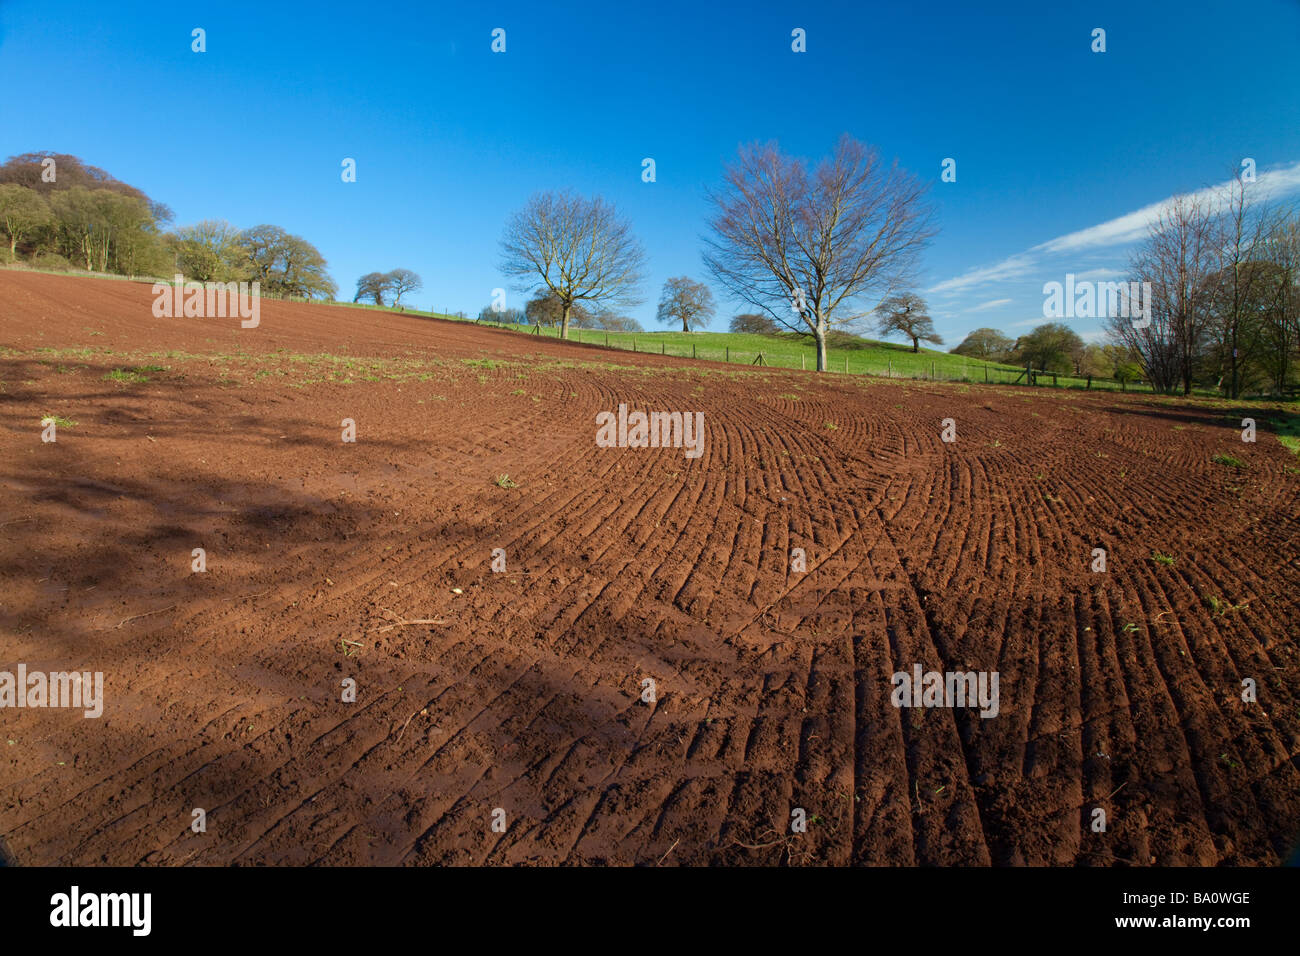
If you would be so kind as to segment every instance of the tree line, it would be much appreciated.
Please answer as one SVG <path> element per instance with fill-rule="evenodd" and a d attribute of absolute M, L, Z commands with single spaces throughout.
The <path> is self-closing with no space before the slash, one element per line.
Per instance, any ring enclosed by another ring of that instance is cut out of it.
<path fill-rule="evenodd" d="M 1150 293 L 1141 314 L 1107 316 L 1105 344 L 1086 344 L 1066 324 L 1048 321 L 1015 340 L 992 328 L 974 329 L 952 352 L 985 360 L 1031 366 L 1041 370 L 1148 382 L 1157 392 L 1190 394 L 1194 388 L 1214 390 L 1231 399 L 1250 393 L 1284 394 L 1294 388 L 1300 353 L 1300 218 L 1294 206 L 1260 200 L 1252 193 L 1255 185 L 1236 177 L 1225 188 L 1174 198 L 1162 208 L 1131 255 L 1126 282 L 1149 283 Z"/>
<path fill-rule="evenodd" d="M 951 353 L 995 363 L 1029 367 L 1041 372 L 1058 373 L 1087 379 L 1100 378 L 1115 379 L 1124 387 L 1143 378 L 1143 371 L 1137 356 L 1121 345 L 1110 343 L 1087 343 L 1069 326 L 1060 322 L 1045 322 L 1024 335 L 1014 339 L 993 328 L 978 328 L 969 333 Z"/>
<path fill-rule="evenodd" d="M 1300 351 L 1300 215 L 1295 206 L 1261 197 L 1258 184 L 1238 173 L 1225 188 L 1178 197 L 1166 204 L 1129 260 L 1130 279 L 1151 284 L 1149 322 L 1113 317 L 1107 322 L 1111 342 L 1132 354 L 1153 386 L 1160 392 L 1190 394 L 1194 387 L 1214 388 L 1230 399 L 1252 392 L 1284 393 L 1294 386 Z"/>
<path fill-rule="evenodd" d="M 216 219 L 170 230 L 174 216 L 170 208 L 101 169 L 68 154 L 27 153 L 11 157 L 0 167 L 0 225 L 9 244 L 0 247 L 0 262 L 26 262 L 40 268 L 71 269 L 130 276 L 162 277 L 179 272 L 192 281 L 259 281 L 261 294 L 291 298 L 331 298 L 338 292 L 322 255 L 310 242 L 278 226 L 265 224 L 242 230 Z"/>

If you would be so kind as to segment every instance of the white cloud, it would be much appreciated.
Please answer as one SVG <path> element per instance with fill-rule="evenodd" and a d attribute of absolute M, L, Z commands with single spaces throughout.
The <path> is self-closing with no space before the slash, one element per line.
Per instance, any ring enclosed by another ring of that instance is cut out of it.
<path fill-rule="evenodd" d="M 1098 268 L 1075 274 L 1076 281 L 1105 281 L 1125 277 L 1126 273 L 1121 270 L 1102 268 Z"/>
<path fill-rule="evenodd" d="M 1012 302 L 1012 298 L 1002 298 L 985 302 L 966 311 L 971 312 L 977 312 L 984 311 L 1008 304 Z"/>
<path fill-rule="evenodd" d="M 1037 267 L 1043 257 L 1123 245 L 1142 239 L 1167 205 L 1175 196 L 1153 203 L 1114 219 L 1052 239 L 991 265 L 979 267 L 931 287 L 930 293 L 954 292 L 989 282 L 1023 277 Z M 1300 160 L 1289 165 L 1258 173 L 1254 191 L 1256 199 L 1272 199 L 1300 191 Z M 1234 179 L 1182 195 L 1215 207 L 1223 202 Z"/>
<path fill-rule="evenodd" d="M 994 265 L 976 268 L 960 276 L 937 284 L 927 291 L 931 293 L 955 292 L 977 285 L 993 281 L 1020 278 L 1032 271 L 1036 261 L 1024 254 L 1019 254 Z"/>

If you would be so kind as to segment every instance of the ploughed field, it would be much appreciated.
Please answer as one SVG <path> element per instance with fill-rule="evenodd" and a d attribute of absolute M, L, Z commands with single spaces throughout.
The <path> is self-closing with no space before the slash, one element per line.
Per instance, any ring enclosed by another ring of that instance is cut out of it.
<path fill-rule="evenodd" d="M 1278 864 L 1300 835 L 1300 462 L 1261 424 L 1256 444 L 1241 442 L 1243 409 L 1110 393 L 933 384 L 695 364 L 374 311 L 262 301 L 259 327 L 241 330 L 238 319 L 154 318 L 149 284 L 0 272 L 0 670 L 103 672 L 103 716 L 65 708 L 0 708 L 0 834 L 20 864 Z M 679 448 L 597 447 L 596 417 L 619 408 L 704 414 L 699 458 Z M 895 673 L 914 674 L 997 673 L 997 706 L 901 706 Z M 43 443 L 41 420 L 58 415 L 57 439 Z M 355 421 L 356 442 L 341 441 L 343 419 Z"/>

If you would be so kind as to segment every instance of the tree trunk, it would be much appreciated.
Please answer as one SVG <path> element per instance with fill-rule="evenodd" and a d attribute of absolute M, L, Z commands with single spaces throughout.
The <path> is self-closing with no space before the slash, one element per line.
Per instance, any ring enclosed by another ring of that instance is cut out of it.
<path fill-rule="evenodd" d="M 568 336 L 569 322 L 570 318 L 571 304 L 563 304 L 562 309 L 561 338 L 567 340 Z"/>
<path fill-rule="evenodd" d="M 919 339 L 913 336 L 913 353 L 919 353 Z"/>
<path fill-rule="evenodd" d="M 1239 397 L 1240 386 L 1239 383 L 1237 335 L 1234 327 L 1232 338 L 1231 385 L 1231 398 L 1235 399 Z"/>
<path fill-rule="evenodd" d="M 828 370 L 827 344 L 827 329 L 823 322 L 819 320 L 814 328 L 814 335 L 816 343 L 817 353 L 817 371 L 823 372 Z"/>
<path fill-rule="evenodd" d="M 689 333 L 689 326 L 687 318 L 683 317 L 683 333 Z"/>

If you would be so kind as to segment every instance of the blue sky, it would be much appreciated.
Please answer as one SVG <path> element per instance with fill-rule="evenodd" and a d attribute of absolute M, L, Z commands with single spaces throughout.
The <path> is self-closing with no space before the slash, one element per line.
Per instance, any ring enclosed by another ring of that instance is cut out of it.
<path fill-rule="evenodd" d="M 925 256 L 920 284 L 949 347 L 973 327 L 989 325 L 1014 335 L 1042 321 L 1042 284 L 1074 274 L 1107 279 L 1122 269 L 1145 208 L 1170 196 L 1227 180 L 1244 157 L 1254 158 L 1266 188 L 1294 199 L 1300 192 L 1300 1 L 1256 0 L 1245 7 L 1203 2 L 973 3 L 562 3 L 388 4 L 158 3 L 0 0 L 0 157 L 38 149 L 75 154 L 173 207 L 177 224 L 221 217 L 243 228 L 268 221 L 304 236 L 323 251 L 342 297 L 351 298 L 359 274 L 407 266 L 424 277 L 415 305 L 476 313 L 505 282 L 496 269 L 502 224 L 536 190 L 564 188 L 607 196 L 630 218 L 650 257 L 644 304 L 631 312 L 649 328 L 664 279 L 682 274 L 708 280 L 699 259 L 706 212 L 703 194 L 741 143 L 775 139 L 789 152 L 816 159 L 847 131 L 931 182 L 940 233 Z M 357 160 L 357 183 L 341 182 L 340 162 Z M 491 53 L 491 30 L 506 29 L 506 53 Z M 957 182 L 939 182 L 945 157 L 957 161 Z M 806 30 L 807 53 L 791 52 L 791 30 Z M 206 29 L 207 53 L 190 50 L 194 27 Z M 1095 27 L 1106 29 L 1107 52 L 1090 51 Z M 656 160 L 657 182 L 640 180 L 644 157 Z M 723 300 L 715 329 L 742 306 Z M 1074 320 L 1081 334 L 1096 332 L 1097 321 Z"/>

